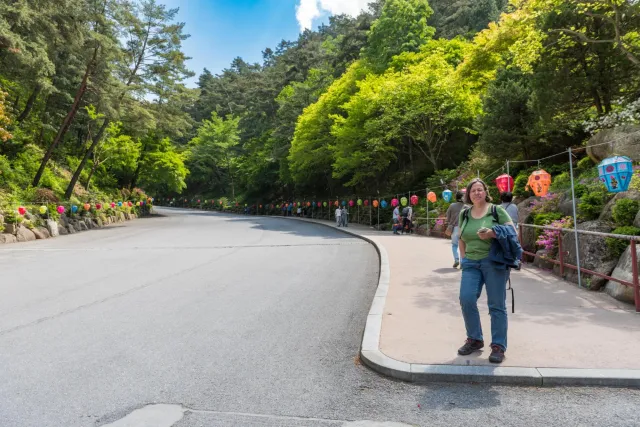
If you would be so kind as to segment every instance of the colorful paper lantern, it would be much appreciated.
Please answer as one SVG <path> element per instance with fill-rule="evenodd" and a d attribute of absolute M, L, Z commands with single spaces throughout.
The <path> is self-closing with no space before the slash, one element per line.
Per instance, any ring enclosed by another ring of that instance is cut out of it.
<path fill-rule="evenodd" d="M 615 156 L 604 159 L 598 166 L 598 171 L 600 179 L 605 185 L 608 191 L 615 193 L 622 192 L 627 190 L 631 181 L 633 172 L 633 164 L 631 159 L 626 156 Z"/>
<path fill-rule="evenodd" d="M 123 203 L 122 202 L 118 202 L 117 206 L 118 204 L 118 207 L 122 207 Z"/>
<path fill-rule="evenodd" d="M 437 197 L 435 193 L 433 192 L 429 192 L 427 196 L 428 201 L 432 203 L 435 203 L 437 201 Z"/>
<path fill-rule="evenodd" d="M 95 208 L 96 206 L 96 210 L 100 210 L 102 207 L 103 206 L 99 203 L 96 203 Z"/>
<path fill-rule="evenodd" d="M 357 201 L 357 205 L 360 206 L 364 205 L 363 204 L 363 203 L 362 199 L 358 199 Z"/>
<path fill-rule="evenodd" d="M 369 206 L 369 202 L 370 204 L 369 200 L 364 200 L 364 206 Z"/>
<path fill-rule="evenodd" d="M 60 214 L 64 214 L 65 210 L 64 206 L 57 206 L 57 212 Z"/>
<path fill-rule="evenodd" d="M 342 206 L 346 206 L 347 205 L 347 201 L 343 200 L 342 202 Z"/>
<path fill-rule="evenodd" d="M 408 200 L 407 198 L 403 196 L 400 200 L 400 202 L 402 206 L 406 206 L 408 204 Z"/>
<path fill-rule="evenodd" d="M 412 195 L 410 199 L 411 205 L 415 206 L 416 205 L 418 204 L 419 199 L 417 195 Z"/>
<path fill-rule="evenodd" d="M 39 207 L 39 213 L 43 215 L 47 212 L 47 206 L 43 205 Z"/>
<path fill-rule="evenodd" d="M 446 190 L 443 191 L 442 196 L 446 203 L 447 201 L 447 203 L 451 202 L 453 194 L 451 190 L 446 189 Z"/>
<path fill-rule="evenodd" d="M 307 207 L 310 207 L 311 206 L 311 202 L 307 202 Z"/>
<path fill-rule="evenodd" d="M 323 202 L 323 206 L 326 207 L 327 207 L 327 202 Z M 337 204 L 336 205 L 337 207 Z"/>
<path fill-rule="evenodd" d="M 551 177 L 549 173 L 544 170 L 539 170 L 532 173 L 529 178 L 526 189 L 532 188 L 531 189 L 536 196 L 545 196 L 548 192 L 549 188 L 551 184 Z"/>
<path fill-rule="evenodd" d="M 391 202 L 391 206 L 394 207 L 398 206 L 399 202 L 397 198 L 393 198 Z"/>
<path fill-rule="evenodd" d="M 74 205 L 72 205 L 71 209 L 72 213 L 76 213 L 78 210 L 78 206 Z"/>
<path fill-rule="evenodd" d="M 116 207 L 116 205 L 113 201 L 112 203 L 111 201 L 110 206 L 112 209 Z"/>
<path fill-rule="evenodd" d="M 88 203 L 85 203 L 83 206 L 83 207 L 85 211 L 89 211 L 91 207 L 92 206 Z"/>
<path fill-rule="evenodd" d="M 136 201 L 136 206 L 139 207 L 141 206 L 141 204 L 139 200 L 137 203 Z"/>
<path fill-rule="evenodd" d="M 387 204 L 386 200 L 382 200 L 380 203 L 380 205 L 382 208 L 386 208 L 388 206 L 388 202 Z M 396 204 L 397 202 L 397 200 L 395 199 L 393 200 L 396 200 Z"/>
<path fill-rule="evenodd" d="M 498 176 L 495 181 L 497 187 L 500 193 L 511 192 L 513 192 L 514 186 L 514 178 L 507 174 L 503 174 L 503 175 Z"/>
<path fill-rule="evenodd" d="M 18 213 L 23 216 L 25 215 L 27 211 L 25 207 L 21 206 L 19 207 L 18 208 Z"/>
<path fill-rule="evenodd" d="M 374 208 L 378 208 L 379 204 L 379 201 L 377 200 L 373 200 L 373 204 L 372 202 Z"/>
<path fill-rule="evenodd" d="M 348 200 L 350 201 L 348 202 L 350 207 L 353 207 L 355 204 L 356 203 L 352 200 Z"/>
<path fill-rule="evenodd" d="M 317 207 L 321 207 L 322 206 L 321 202 L 317 202 Z"/>
<path fill-rule="evenodd" d="M 130 207 L 134 206 L 133 205 L 133 204 L 130 200 L 128 203 L 129 208 Z"/>

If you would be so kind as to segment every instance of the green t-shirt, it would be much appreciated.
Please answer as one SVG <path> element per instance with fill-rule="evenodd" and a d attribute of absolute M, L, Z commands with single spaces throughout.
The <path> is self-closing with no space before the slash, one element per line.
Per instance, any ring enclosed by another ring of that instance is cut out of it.
<path fill-rule="evenodd" d="M 463 214 L 464 210 L 460 213 L 459 220 L 460 227 L 462 227 L 461 234 L 461 238 L 464 242 L 466 248 L 465 257 L 471 260 L 480 260 L 489 256 L 492 240 L 481 240 L 477 234 L 479 229 L 485 227 L 490 229 L 495 225 L 494 218 L 491 212 L 491 204 L 486 215 L 480 219 L 473 218 L 469 210 L 468 221 L 463 222 Z M 500 206 L 496 206 L 496 210 L 500 226 L 512 222 L 511 218 L 504 208 Z"/>

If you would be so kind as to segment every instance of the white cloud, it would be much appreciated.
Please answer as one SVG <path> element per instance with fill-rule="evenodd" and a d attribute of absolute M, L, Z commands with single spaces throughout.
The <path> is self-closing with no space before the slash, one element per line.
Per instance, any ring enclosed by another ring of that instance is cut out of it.
<path fill-rule="evenodd" d="M 362 10 L 366 9 L 368 5 L 372 0 L 300 0 L 296 8 L 296 16 L 302 32 L 305 29 L 311 29 L 313 24 L 313 20 L 321 16 L 325 12 L 332 15 L 341 14 L 345 14 L 356 17 Z"/>

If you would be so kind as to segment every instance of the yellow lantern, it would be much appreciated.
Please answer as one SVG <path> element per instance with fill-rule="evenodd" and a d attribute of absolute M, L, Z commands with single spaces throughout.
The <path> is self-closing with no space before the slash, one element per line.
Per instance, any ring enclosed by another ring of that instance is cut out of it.
<path fill-rule="evenodd" d="M 41 206 L 40 206 L 39 210 L 40 214 L 45 214 L 47 211 L 47 206 L 43 205 Z"/>
<path fill-rule="evenodd" d="M 541 169 L 532 173 L 529 178 L 526 188 L 524 188 L 528 190 L 529 188 L 533 191 L 536 196 L 544 196 L 548 193 L 551 182 L 551 175 L 546 171 Z"/>

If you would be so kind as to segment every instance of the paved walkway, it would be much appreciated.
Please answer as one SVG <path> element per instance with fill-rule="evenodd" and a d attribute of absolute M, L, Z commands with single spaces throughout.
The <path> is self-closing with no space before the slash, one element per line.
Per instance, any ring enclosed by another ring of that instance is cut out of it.
<path fill-rule="evenodd" d="M 512 273 L 512 283 L 515 290 L 515 313 L 511 314 L 511 298 L 508 292 L 509 324 L 509 342 L 506 360 L 500 367 L 607 369 L 640 369 L 640 314 L 635 313 L 633 307 L 617 301 L 604 294 L 585 291 L 546 272 L 531 266 Z M 458 300 L 460 270 L 454 269 L 450 241 L 442 239 L 413 236 L 399 236 L 351 223 L 348 230 L 372 241 L 386 250 L 390 272 L 388 289 L 384 303 L 378 350 L 395 361 L 418 365 L 496 366 L 488 362 L 489 349 L 466 357 L 458 356 L 456 351 L 466 337 Z M 490 322 L 484 292 L 479 304 L 486 343 L 490 342 Z M 640 378 L 640 371 L 633 371 L 632 376 Z"/>

